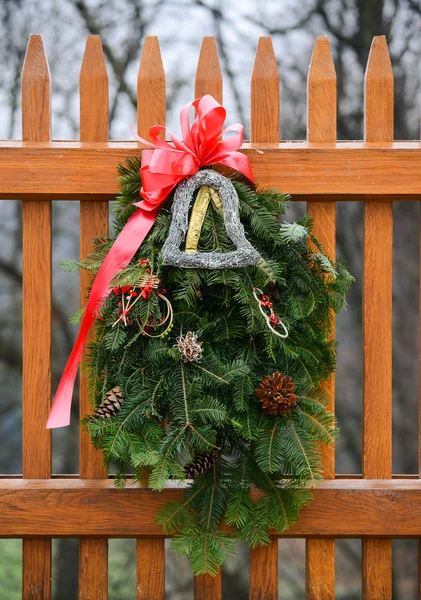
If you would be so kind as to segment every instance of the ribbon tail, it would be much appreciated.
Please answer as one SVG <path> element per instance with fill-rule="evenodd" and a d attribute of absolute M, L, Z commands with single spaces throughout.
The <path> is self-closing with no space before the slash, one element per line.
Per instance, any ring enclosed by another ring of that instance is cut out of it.
<path fill-rule="evenodd" d="M 95 278 L 77 338 L 61 378 L 50 412 L 46 427 L 49 429 L 67 426 L 70 422 L 71 404 L 76 375 L 88 333 L 96 317 L 97 312 L 103 305 L 111 290 L 111 282 L 115 275 L 121 271 L 130 261 L 144 240 L 154 223 L 160 208 L 151 211 L 137 210 L 128 221 L 116 239 L 104 260 Z"/>

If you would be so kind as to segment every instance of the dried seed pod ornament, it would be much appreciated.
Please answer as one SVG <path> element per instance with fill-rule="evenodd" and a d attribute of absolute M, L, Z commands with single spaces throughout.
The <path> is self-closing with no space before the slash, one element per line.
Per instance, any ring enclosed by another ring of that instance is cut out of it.
<path fill-rule="evenodd" d="M 176 346 L 178 349 L 184 362 L 200 362 L 203 352 L 203 343 L 198 341 L 197 335 L 194 332 L 190 331 L 183 336 L 178 336 Z"/>
<path fill-rule="evenodd" d="M 255 392 L 261 403 L 263 412 L 273 415 L 283 415 L 288 414 L 291 409 L 295 406 L 298 397 L 295 391 L 295 386 L 290 376 L 285 375 L 279 372 L 263 377 Z"/>

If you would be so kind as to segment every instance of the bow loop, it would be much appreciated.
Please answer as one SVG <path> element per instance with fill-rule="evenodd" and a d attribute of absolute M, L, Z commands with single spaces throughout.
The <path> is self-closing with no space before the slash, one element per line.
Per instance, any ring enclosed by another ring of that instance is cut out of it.
<path fill-rule="evenodd" d="M 154 149 L 150 157 L 150 151 L 143 151 L 141 171 L 143 186 L 140 193 L 145 200 L 150 201 L 152 197 L 157 201 L 165 199 L 170 191 L 183 179 L 196 173 L 202 167 L 218 163 L 225 164 L 239 171 L 253 182 L 253 178 L 248 158 L 243 154 L 241 159 L 237 155 L 243 141 L 244 131 L 243 125 L 238 124 L 232 125 L 223 130 L 226 114 L 225 108 L 221 105 L 210 94 L 185 105 L 180 114 L 180 123 L 183 141 L 179 140 L 173 133 L 163 126 L 153 126 L 150 130 L 150 143 L 136 136 L 138 140 L 143 142 Z M 162 131 L 166 131 L 170 138 L 171 142 L 164 141 L 158 137 Z M 195 107 L 197 114 L 191 125 L 189 118 L 190 109 Z M 223 135 L 232 132 L 237 134 L 223 139 Z"/>

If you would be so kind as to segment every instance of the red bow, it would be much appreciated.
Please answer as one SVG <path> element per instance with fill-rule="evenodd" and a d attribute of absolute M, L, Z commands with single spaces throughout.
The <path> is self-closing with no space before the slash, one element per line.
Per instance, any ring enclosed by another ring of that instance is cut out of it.
<path fill-rule="evenodd" d="M 211 95 L 206 95 L 184 106 L 180 115 L 180 120 L 183 142 L 164 126 L 158 125 L 152 126 L 149 132 L 151 143 L 136 135 L 136 139 L 154 150 L 143 150 L 141 172 L 143 186 L 140 192 L 145 201 L 135 204 L 145 210 L 152 210 L 162 203 L 174 187 L 183 179 L 198 172 L 199 168 L 218 163 L 232 168 L 244 174 L 249 180 L 253 181 L 249 160 L 247 156 L 237 151 L 242 146 L 244 135 L 244 127 L 240 124 L 235 124 L 223 130 L 222 128 L 226 117 L 226 110 Z M 189 121 L 189 111 L 192 106 L 196 109 L 197 115 L 190 127 Z M 163 131 L 167 132 L 172 143 L 160 139 L 159 134 Z M 222 140 L 222 136 L 229 132 L 236 132 L 235 136 Z"/>
<path fill-rule="evenodd" d="M 157 125 L 150 129 L 151 143 L 135 135 L 139 141 L 154 149 L 142 151 L 141 175 L 143 186 L 140 193 L 144 200 L 134 205 L 139 207 L 123 228 L 104 260 L 95 278 L 76 341 L 61 378 L 48 419 L 47 428 L 56 428 L 70 424 L 71 400 L 76 376 L 88 332 L 111 290 L 111 283 L 116 274 L 128 265 L 153 225 L 161 206 L 173 188 L 182 180 L 198 171 L 200 167 L 208 166 L 219 163 L 237 170 L 253 181 L 248 156 L 236 151 L 242 146 L 244 129 L 242 125 L 236 124 L 222 130 L 226 115 L 225 109 L 209 94 L 184 106 L 180 116 L 183 142 L 164 127 Z M 192 106 L 197 110 L 197 115 L 190 127 L 188 112 Z M 172 144 L 159 138 L 160 131 L 166 131 L 171 139 Z M 235 136 L 222 140 L 224 134 L 232 131 L 237 132 Z"/>

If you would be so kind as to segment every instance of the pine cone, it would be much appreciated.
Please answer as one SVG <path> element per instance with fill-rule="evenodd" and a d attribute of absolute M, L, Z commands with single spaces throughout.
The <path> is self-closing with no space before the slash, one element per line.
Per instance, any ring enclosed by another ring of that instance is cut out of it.
<path fill-rule="evenodd" d="M 177 338 L 177 342 L 176 346 L 180 352 L 183 362 L 197 362 L 201 359 L 203 352 L 203 343 L 198 341 L 197 336 L 193 331 L 188 331 L 185 336 L 181 336 Z"/>
<path fill-rule="evenodd" d="M 124 402 L 124 398 L 118 385 L 107 392 L 103 401 L 96 411 L 91 417 L 91 419 L 107 418 L 109 419 L 117 414 Z"/>
<path fill-rule="evenodd" d="M 184 469 L 186 479 L 194 479 L 198 477 L 206 472 L 215 464 L 216 456 L 216 451 L 206 453 L 199 453 L 194 456 L 194 460 L 190 463 L 185 466 Z"/>
<path fill-rule="evenodd" d="M 262 404 L 262 410 L 267 413 L 274 415 L 287 414 L 297 401 L 297 395 L 295 392 L 295 386 L 290 376 L 285 375 L 279 372 L 263 377 L 255 392 L 257 396 Z"/>

